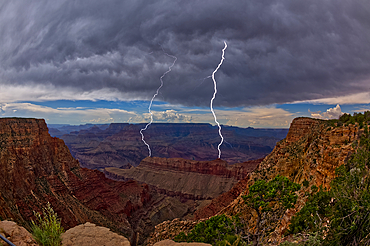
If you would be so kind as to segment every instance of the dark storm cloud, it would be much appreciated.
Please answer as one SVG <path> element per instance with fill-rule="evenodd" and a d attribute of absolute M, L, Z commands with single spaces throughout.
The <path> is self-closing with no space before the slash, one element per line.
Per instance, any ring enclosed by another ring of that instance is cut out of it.
<path fill-rule="evenodd" d="M 370 2 L 366 0 L 271 0 L 250 1 L 240 0 L 165 1 L 115 0 L 99 1 L 10 1 L 0 5 L 0 84 L 5 85 L 42 85 L 73 89 L 81 92 L 98 90 L 103 88 L 116 89 L 122 92 L 126 98 L 151 98 L 159 84 L 159 78 L 174 61 L 164 53 L 177 56 L 178 60 L 172 70 L 164 79 L 165 84 L 158 98 L 169 102 L 187 105 L 208 105 L 213 92 L 212 79 L 201 80 L 210 75 L 220 61 L 224 39 L 228 44 L 224 63 L 216 75 L 219 92 L 215 102 L 216 106 L 236 106 L 261 105 L 340 96 L 369 90 L 370 68 Z"/>

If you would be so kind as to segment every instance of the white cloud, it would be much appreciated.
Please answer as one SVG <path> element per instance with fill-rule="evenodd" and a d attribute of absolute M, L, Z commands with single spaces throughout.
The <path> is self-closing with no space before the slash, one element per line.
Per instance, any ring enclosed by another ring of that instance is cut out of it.
<path fill-rule="evenodd" d="M 292 103 L 292 104 L 297 103 L 301 103 L 320 104 L 338 104 L 342 105 L 349 104 L 369 104 L 370 102 L 370 92 L 361 92 L 363 93 L 352 94 L 344 96 L 339 97 L 327 98 L 313 100 L 301 101 L 297 101 Z"/>
<path fill-rule="evenodd" d="M 62 123 L 71 124 L 94 123 L 127 122 L 131 117 L 135 117 L 138 115 L 134 112 L 119 109 L 97 108 L 56 108 L 58 109 L 37 105 L 30 103 L 5 103 L 0 105 L 0 116 L 7 117 L 21 117 L 42 118 L 46 119 L 48 123 Z"/>
<path fill-rule="evenodd" d="M 160 122 L 175 123 L 188 123 L 192 122 L 192 116 L 187 114 L 179 113 L 177 111 L 173 110 L 157 111 L 153 111 L 152 109 L 153 117 L 153 122 L 156 123 Z M 145 113 L 141 116 L 142 115 L 138 115 L 135 117 L 131 117 L 128 121 L 128 122 L 133 123 L 139 123 L 150 122 L 150 113 Z"/>
<path fill-rule="evenodd" d="M 341 110 L 341 108 L 339 104 L 337 104 L 336 107 L 327 109 L 327 111 L 322 113 L 320 112 L 322 111 L 314 112 L 310 112 L 310 109 L 309 112 L 311 113 L 311 117 L 321 119 L 337 119 L 343 114 Z"/>
<path fill-rule="evenodd" d="M 291 122 L 296 115 L 283 109 L 272 106 L 267 107 L 253 107 L 245 108 L 241 110 L 225 110 L 215 109 L 216 116 L 218 121 L 222 124 L 227 125 L 231 125 L 241 127 L 253 127 L 276 128 L 288 128 Z M 194 110 L 190 109 L 183 110 L 192 116 L 192 122 L 197 123 L 207 122 L 208 123 L 215 124 L 214 119 L 209 109 L 198 109 Z"/>
<path fill-rule="evenodd" d="M 153 118 L 155 121 L 168 122 L 173 122 L 175 123 L 184 122 L 188 123 L 192 121 L 192 116 L 187 115 L 179 113 L 178 113 L 174 110 L 168 110 L 164 111 L 160 111 L 162 112 L 154 111 L 153 114 Z M 146 118 L 150 118 L 149 114 L 145 114 Z"/>
<path fill-rule="evenodd" d="M 283 128 L 287 128 L 291 122 L 294 117 L 294 114 L 287 111 L 283 109 L 274 107 L 250 107 L 252 108 L 247 108 L 239 112 L 238 111 L 230 112 L 226 111 L 224 113 L 228 120 L 226 123 L 227 125 L 231 125 L 247 127 L 247 126 L 256 127 L 264 127 Z"/>

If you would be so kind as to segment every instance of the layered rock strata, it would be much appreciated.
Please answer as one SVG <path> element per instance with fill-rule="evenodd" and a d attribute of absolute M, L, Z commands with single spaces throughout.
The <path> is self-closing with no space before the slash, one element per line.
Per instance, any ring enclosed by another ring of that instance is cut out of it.
<path fill-rule="evenodd" d="M 222 194 L 215 198 L 207 205 L 198 209 L 194 212 L 194 219 L 197 220 L 201 219 L 208 218 L 215 215 L 219 212 L 224 208 L 226 207 L 242 193 L 246 188 L 248 184 L 249 176 L 247 176 L 239 181 L 228 191 Z M 257 159 L 259 160 L 249 161 L 244 163 L 251 167 L 254 167 L 253 170 L 261 163 L 263 159 Z"/>
<path fill-rule="evenodd" d="M 73 158 L 63 140 L 51 137 L 44 120 L 38 119 L 10 118 L 0 118 L 0 208 L 0 219 L 12 219 L 19 224 L 29 228 L 30 219 L 33 218 L 33 211 L 40 211 L 49 202 L 62 220 L 62 224 L 66 229 L 89 221 L 109 228 L 122 234 L 129 236 L 133 234 L 128 218 L 131 214 L 145 205 L 150 199 L 149 187 L 144 184 L 139 184 L 135 181 L 123 182 L 118 182 L 105 178 L 103 173 L 88 169 L 80 168 L 78 161 Z"/>
<path fill-rule="evenodd" d="M 106 168 L 104 172 L 107 177 L 117 180 L 134 180 L 145 183 L 154 187 L 160 192 L 174 196 L 178 195 L 192 199 L 212 199 L 223 193 L 228 191 L 240 180 L 244 178 L 256 167 L 257 163 L 252 162 L 248 162 L 232 165 L 228 165 L 226 161 L 221 160 L 207 161 L 194 161 L 177 158 L 170 158 L 148 157 L 141 162 L 139 166 L 128 169 L 110 168 Z"/>

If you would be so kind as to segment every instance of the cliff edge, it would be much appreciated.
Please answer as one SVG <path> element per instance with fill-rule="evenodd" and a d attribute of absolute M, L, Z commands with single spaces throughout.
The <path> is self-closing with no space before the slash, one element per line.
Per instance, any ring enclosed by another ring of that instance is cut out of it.
<path fill-rule="evenodd" d="M 128 218 L 131 214 L 145 205 L 150 199 L 149 189 L 147 185 L 138 183 L 134 181 L 126 182 L 118 182 L 105 178 L 104 174 L 98 171 L 80 168 L 78 161 L 73 158 L 63 140 L 50 136 L 45 121 L 41 119 L 9 118 L 0 118 L 0 208 L 0 219 L 10 219 L 29 229 L 30 221 L 33 217 L 33 211 L 39 211 L 49 202 L 62 220 L 63 226 L 67 229 L 82 223 L 89 222 L 106 227 L 129 237 L 133 234 Z"/>

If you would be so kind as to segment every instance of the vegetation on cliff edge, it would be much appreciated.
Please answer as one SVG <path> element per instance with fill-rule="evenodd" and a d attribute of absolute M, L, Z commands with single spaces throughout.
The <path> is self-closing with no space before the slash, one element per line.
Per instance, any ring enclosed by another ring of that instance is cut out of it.
<path fill-rule="evenodd" d="M 295 192 L 300 189 L 300 185 L 290 181 L 287 177 L 277 176 L 274 179 L 268 182 L 264 180 L 259 180 L 249 187 L 249 194 L 243 197 L 246 205 L 252 209 L 256 213 L 257 219 L 252 227 L 245 223 L 237 216 L 230 218 L 225 215 L 215 216 L 204 222 L 197 224 L 193 230 L 187 235 L 183 232 L 175 237 L 175 241 L 182 242 L 182 241 L 191 242 L 200 242 L 209 243 L 213 245 L 250 245 L 261 245 L 265 237 L 275 229 L 277 223 L 281 218 L 282 212 L 289 208 L 293 207 L 297 199 Z"/>
<path fill-rule="evenodd" d="M 309 197 L 304 207 L 292 218 L 290 228 L 287 234 L 294 234 L 302 232 L 315 233 L 319 233 L 323 239 L 322 245 L 370 245 L 370 147 L 369 128 L 366 126 L 359 142 L 359 147 L 356 152 L 346 164 L 339 167 L 336 170 L 337 177 L 331 183 L 331 190 L 326 190 L 321 188 L 312 187 L 312 193 Z M 369 115 L 365 111 L 365 119 Z"/>

